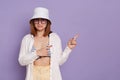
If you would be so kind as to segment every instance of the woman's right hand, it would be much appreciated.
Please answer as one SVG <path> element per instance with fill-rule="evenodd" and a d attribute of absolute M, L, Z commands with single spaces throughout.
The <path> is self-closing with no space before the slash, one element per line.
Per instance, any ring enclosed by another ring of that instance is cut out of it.
<path fill-rule="evenodd" d="M 53 46 L 51 45 L 48 46 L 37 50 L 36 53 L 38 56 L 49 56 L 49 53 L 48 55 L 50 48 Z"/>

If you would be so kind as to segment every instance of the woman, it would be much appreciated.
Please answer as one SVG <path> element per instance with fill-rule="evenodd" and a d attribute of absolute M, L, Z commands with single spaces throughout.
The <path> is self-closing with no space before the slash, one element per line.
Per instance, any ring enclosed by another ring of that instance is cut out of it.
<path fill-rule="evenodd" d="M 59 67 L 61 65 L 66 61 L 71 51 L 76 45 L 76 39 L 78 36 L 79 35 L 73 36 L 75 37 L 69 40 L 67 45 L 64 51 L 62 51 L 61 42 L 61 41 L 58 35 L 57 34 L 52 32 L 50 28 L 51 24 L 51 22 L 49 18 L 49 14 L 48 9 L 42 7 L 39 7 L 35 8 L 33 17 L 30 20 L 31 33 L 24 36 L 22 40 L 19 56 L 18 60 L 21 66 L 26 66 L 26 79 L 24 80 L 62 80 L 62 79 Z"/>

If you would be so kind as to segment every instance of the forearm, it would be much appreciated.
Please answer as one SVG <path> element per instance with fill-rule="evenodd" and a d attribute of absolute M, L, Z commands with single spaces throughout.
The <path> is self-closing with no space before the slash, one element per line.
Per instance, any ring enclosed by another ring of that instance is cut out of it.
<path fill-rule="evenodd" d="M 32 52 L 26 54 L 19 57 L 18 62 L 19 60 L 20 65 L 24 66 L 30 64 L 39 57 L 36 53 L 36 51 Z"/>
<path fill-rule="evenodd" d="M 61 65 L 65 63 L 66 62 L 68 58 L 70 53 L 71 53 L 72 50 L 67 46 L 64 50 L 60 56 L 59 64 Z"/>

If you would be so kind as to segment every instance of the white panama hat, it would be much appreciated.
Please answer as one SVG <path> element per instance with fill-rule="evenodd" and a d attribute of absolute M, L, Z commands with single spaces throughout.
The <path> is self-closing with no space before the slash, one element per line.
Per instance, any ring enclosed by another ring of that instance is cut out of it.
<path fill-rule="evenodd" d="M 47 19 L 51 24 L 51 21 L 49 17 L 49 12 L 47 8 L 42 7 L 38 7 L 34 9 L 34 13 L 32 18 L 30 20 L 31 23 L 31 20 L 38 18 L 42 18 Z"/>

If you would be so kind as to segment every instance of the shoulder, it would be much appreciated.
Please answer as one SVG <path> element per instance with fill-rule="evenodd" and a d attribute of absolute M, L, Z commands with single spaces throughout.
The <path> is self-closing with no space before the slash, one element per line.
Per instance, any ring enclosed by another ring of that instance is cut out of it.
<path fill-rule="evenodd" d="M 29 40 L 33 38 L 33 35 L 31 34 L 26 34 L 23 38 L 23 40 Z"/>
<path fill-rule="evenodd" d="M 52 33 L 51 32 L 50 37 L 52 40 L 57 40 L 55 41 L 61 40 L 59 35 L 56 33 Z"/>
<path fill-rule="evenodd" d="M 59 38 L 59 35 L 56 33 L 52 33 L 51 32 L 50 37 Z"/>

